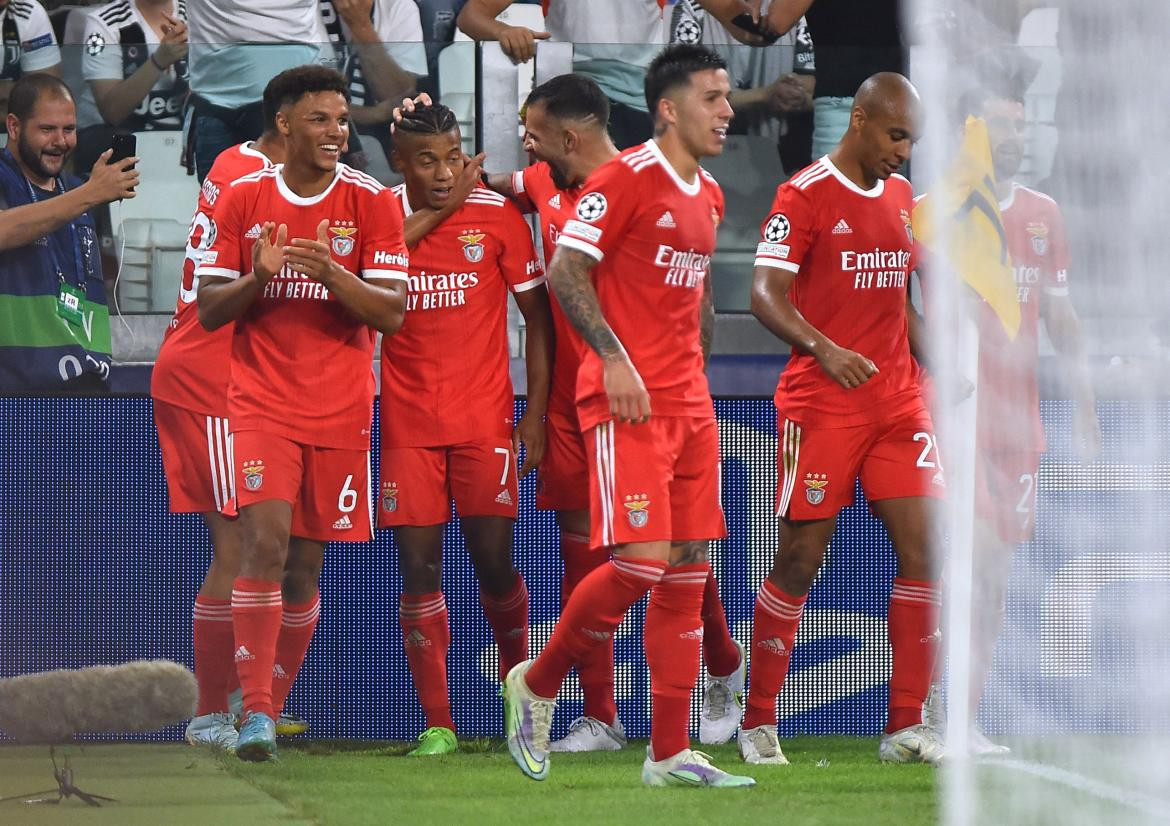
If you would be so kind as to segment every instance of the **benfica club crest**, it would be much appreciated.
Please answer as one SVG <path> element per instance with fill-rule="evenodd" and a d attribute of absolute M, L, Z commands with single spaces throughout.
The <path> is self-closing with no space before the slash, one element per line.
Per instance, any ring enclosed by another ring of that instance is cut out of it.
<path fill-rule="evenodd" d="M 261 461 L 257 460 L 251 460 L 243 463 L 242 470 L 244 477 L 245 487 L 250 491 L 257 491 L 262 487 L 263 481 L 263 474 L 265 467 Z"/>
<path fill-rule="evenodd" d="M 396 482 L 387 482 L 384 487 L 382 498 L 382 508 L 387 512 L 394 513 L 398 507 L 397 496 L 398 498 L 398 488 Z"/>
<path fill-rule="evenodd" d="M 1048 235 L 1048 227 L 1042 223 L 1031 223 L 1026 228 L 1033 249 L 1036 255 L 1041 256 L 1045 256 L 1047 251 Z"/>
<path fill-rule="evenodd" d="M 646 494 L 630 495 L 625 497 L 624 505 L 628 511 L 627 516 L 632 527 L 637 528 L 643 528 L 648 522 L 649 515 L 648 508 L 650 503 Z"/>
<path fill-rule="evenodd" d="M 338 256 L 343 257 L 348 255 L 353 251 L 355 243 L 354 238 L 358 229 L 347 222 L 342 225 L 329 227 L 329 231 L 332 236 L 331 247 L 334 253 Z"/>
<path fill-rule="evenodd" d="M 819 505 L 824 501 L 825 495 L 825 489 L 828 483 L 826 474 L 806 474 L 806 478 L 803 480 L 806 487 L 806 499 L 810 505 Z"/>
<path fill-rule="evenodd" d="M 478 263 L 483 259 L 485 250 L 484 246 L 481 242 L 485 237 L 484 233 L 470 231 L 462 235 L 458 236 L 458 240 L 464 243 L 463 252 L 468 261 L 472 263 Z"/>

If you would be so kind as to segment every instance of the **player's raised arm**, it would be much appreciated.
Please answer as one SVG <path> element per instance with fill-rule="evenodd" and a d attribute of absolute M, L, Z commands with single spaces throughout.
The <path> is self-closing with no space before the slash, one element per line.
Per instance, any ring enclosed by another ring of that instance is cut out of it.
<path fill-rule="evenodd" d="M 878 372 L 877 366 L 865 356 L 839 346 L 810 324 L 789 300 L 788 293 L 796 277 L 796 272 L 757 264 L 754 273 L 750 307 L 752 314 L 772 333 L 795 348 L 799 348 L 814 357 L 823 370 L 843 387 L 852 388 L 862 385 Z"/>
<path fill-rule="evenodd" d="M 650 416 L 650 398 L 640 376 L 602 313 L 597 294 L 590 280 L 590 272 L 598 262 L 595 258 L 581 251 L 561 245 L 557 249 L 549 268 L 548 278 L 554 293 L 566 315 L 577 331 L 603 362 L 605 386 L 610 403 L 610 411 L 620 422 L 645 422 Z"/>

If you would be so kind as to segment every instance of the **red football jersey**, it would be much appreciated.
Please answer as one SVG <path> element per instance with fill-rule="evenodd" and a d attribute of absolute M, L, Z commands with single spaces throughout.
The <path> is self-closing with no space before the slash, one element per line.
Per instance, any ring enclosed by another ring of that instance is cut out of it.
<path fill-rule="evenodd" d="M 284 267 L 236 324 L 232 341 L 228 412 L 234 430 L 262 430 L 303 444 L 342 449 L 368 449 L 374 385 L 372 366 L 374 331 L 356 319 L 322 284 Z M 366 280 L 386 282 L 407 279 L 408 257 L 403 239 L 401 214 L 390 191 L 368 176 L 341 164 L 330 186 L 318 196 L 299 197 L 286 186 L 280 164 L 236 180 L 221 194 L 212 227 L 213 241 L 196 270 L 196 275 L 235 278 L 252 270 L 252 248 L 265 222 L 288 225 L 288 238 L 316 238 L 319 221 L 327 219 L 333 260 Z"/>
<path fill-rule="evenodd" d="M 716 242 L 716 229 L 725 212 L 722 192 L 712 176 L 703 169 L 692 183 L 682 180 L 653 140 L 625 151 L 596 170 L 586 182 L 573 219 L 566 224 L 557 244 L 583 252 L 600 262 L 594 270 L 594 282 L 604 316 L 628 354 L 650 394 L 652 415 L 706 417 L 714 414 L 703 362 L 699 332 L 699 309 Z M 601 360 L 591 348 L 585 348 L 576 388 L 580 425 L 585 429 L 611 419 Z"/>
<path fill-rule="evenodd" d="M 860 387 L 845 389 L 828 376 L 811 355 L 795 348 L 779 382 L 774 401 L 787 417 L 805 426 L 840 427 L 871 423 L 900 415 L 901 411 L 921 404 L 907 333 L 906 297 L 915 254 L 910 222 L 913 199 L 910 183 L 897 174 L 866 192 L 848 179 L 825 156 L 779 186 L 769 218 L 764 221 L 755 264 L 798 273 L 788 297 L 807 321 L 839 346 L 855 351 L 873 361 L 880 371 Z"/>
<path fill-rule="evenodd" d="M 1038 330 L 1041 296 L 1068 296 L 1067 274 L 1069 255 L 1064 223 L 1059 207 L 1050 197 L 1016 184 L 1000 208 L 1014 270 L 1021 316 L 1019 332 L 1015 339 L 1009 339 L 989 306 L 984 303 L 980 315 L 980 353 L 978 403 L 978 438 L 980 447 L 1042 452 L 1045 448 L 1045 437 L 1040 419 L 1037 380 Z"/>
<path fill-rule="evenodd" d="M 152 372 L 151 397 L 200 413 L 217 417 L 227 417 L 227 392 L 233 324 L 228 324 L 213 332 L 208 332 L 199 324 L 196 303 L 198 283 L 195 270 L 211 239 L 208 231 L 220 194 L 236 179 L 271 165 L 267 157 L 250 143 L 243 143 L 223 151 L 216 159 L 201 189 L 196 210 L 191 223 L 175 312 L 166 332 Z"/>
<path fill-rule="evenodd" d="M 575 216 L 575 208 L 582 191 L 581 187 L 559 189 L 553 181 L 549 165 L 543 161 L 513 173 L 513 191 L 526 199 L 539 214 L 542 234 L 546 270 L 564 225 Z M 577 421 L 575 398 L 577 376 L 584 344 L 570 323 L 550 289 L 551 307 L 556 342 L 548 407 L 549 414 L 566 417 L 573 422 Z"/>
<path fill-rule="evenodd" d="M 480 188 L 471 193 L 462 207 L 421 240 L 410 253 L 408 306 L 404 325 L 395 336 L 383 339 L 381 365 L 381 434 L 383 447 L 421 447 L 463 444 L 492 436 L 510 436 L 513 424 L 514 398 L 510 375 L 507 329 L 507 293 L 541 288 L 546 280 L 534 249 L 529 226 L 515 205 L 496 193 Z M 411 212 L 404 184 L 394 188 L 400 216 Z"/>

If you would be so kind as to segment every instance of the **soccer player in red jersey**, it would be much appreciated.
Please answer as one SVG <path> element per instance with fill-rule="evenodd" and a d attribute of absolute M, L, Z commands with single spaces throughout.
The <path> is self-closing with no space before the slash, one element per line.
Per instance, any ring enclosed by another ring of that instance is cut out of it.
<path fill-rule="evenodd" d="M 732 111 L 727 99 L 730 89 L 723 60 L 702 47 L 678 45 L 666 48 L 652 63 L 645 82 L 648 106 L 656 118 L 656 138 L 602 165 L 588 179 L 572 220 L 565 224 L 550 269 L 552 286 L 565 314 L 586 343 L 577 382 L 578 413 L 589 451 L 591 544 L 613 548 L 614 558 L 585 577 L 573 593 L 542 655 L 511 670 L 505 683 L 507 737 L 510 752 L 524 773 L 537 780 L 547 777 L 550 726 L 557 692 L 570 669 L 596 644 L 608 641 L 630 606 L 650 591 L 644 634 L 653 701 L 652 736 L 642 775 L 646 785 L 749 786 L 755 781 L 721 772 L 690 747 L 688 733 L 689 699 L 698 674 L 708 541 L 726 535 L 720 500 L 718 431 L 703 366 L 703 353 L 713 327 L 709 265 L 724 202 L 717 184 L 699 165 L 700 158 L 721 153 Z"/>
<path fill-rule="evenodd" d="M 1069 296 L 1068 272 L 1070 261 L 1063 217 L 1057 204 L 1047 196 L 1013 181 L 1022 163 L 1027 124 L 1023 102 L 1017 96 L 979 92 L 970 100 L 972 112 L 987 123 L 1001 216 L 1014 269 L 1021 322 L 1016 338 L 1009 338 L 990 306 L 983 302 L 975 309 L 980 342 L 976 424 L 976 547 L 980 556 L 973 587 L 970 699 L 973 719 L 990 673 L 994 651 L 1003 621 L 1004 603 L 1015 547 L 1033 538 L 1039 464 L 1047 443 L 1040 418 L 1037 379 L 1039 327 L 1041 320 L 1071 379 L 1075 402 L 1074 429 L 1089 458 L 1099 451 L 1100 432 L 1095 410 L 1095 397 L 1086 371 L 1077 315 Z M 1006 754 L 1008 748 L 991 742 L 977 727 L 972 727 L 968 741 L 973 754 Z M 941 691 L 933 685 L 928 705 L 927 718 L 937 720 Z"/>
<path fill-rule="evenodd" d="M 301 66 L 273 79 L 277 127 L 285 140 L 286 162 L 236 180 L 221 193 L 212 228 L 214 239 L 197 268 L 199 319 L 210 330 L 234 320 L 228 405 L 234 436 L 233 463 L 245 554 L 232 593 L 235 656 L 246 713 L 236 750 L 242 760 L 265 760 L 275 755 L 274 707 L 279 701 L 274 674 L 283 615 L 292 614 L 296 648 L 282 666 L 291 685 L 310 641 L 319 611 L 318 580 L 326 541 L 366 541 L 371 537 L 368 454 L 374 385 L 372 360 L 375 332 L 391 335 L 400 327 L 405 309 L 407 255 L 394 195 L 371 178 L 337 162 L 348 138 L 348 95 L 344 76 L 319 66 Z M 282 580 L 302 583 L 304 591 L 292 597 L 282 606 Z"/>
<path fill-rule="evenodd" d="M 481 588 L 481 601 L 499 651 L 501 678 L 528 655 L 528 593 L 510 553 L 518 500 L 517 481 L 542 460 L 551 353 L 551 323 L 545 277 L 532 244 L 530 229 L 517 208 L 500 195 L 479 187 L 445 221 L 421 238 L 410 254 L 408 311 L 401 331 L 382 345 L 381 490 L 378 526 L 393 528 L 404 584 L 399 613 L 408 663 L 428 724 L 413 755 L 446 754 L 458 749 L 447 684 L 446 661 L 450 636 L 445 601 L 441 589 L 442 541 L 453 498 Z M 455 114 L 444 105 L 419 106 L 398 124 L 394 160 L 406 179 L 394 192 L 406 216 L 418 207 L 441 208 L 450 197 L 466 163 Z M 507 331 L 507 296 L 510 291 L 526 321 L 528 401 L 522 420 L 513 428 L 514 395 L 510 377 Z M 527 447 L 524 464 L 516 468 L 520 441 Z"/>
<path fill-rule="evenodd" d="M 201 513 L 212 542 L 213 556 L 193 608 L 195 673 L 200 692 L 195 716 L 186 729 L 186 739 L 193 744 L 206 744 L 234 750 L 237 735 L 227 696 L 236 680 L 231 610 L 232 583 L 239 570 L 243 539 L 235 513 L 231 431 L 227 408 L 228 369 L 233 324 L 209 333 L 199 324 L 196 301 L 198 282 L 195 269 L 209 243 L 214 210 L 220 195 L 233 180 L 283 160 L 283 139 L 275 128 L 271 107 L 265 107 L 267 130 L 257 141 L 233 146 L 219 155 L 201 189 L 197 208 L 191 223 L 177 303 L 152 372 L 151 393 L 172 513 Z"/>
<path fill-rule="evenodd" d="M 488 187 L 513 199 L 523 211 L 539 213 L 545 258 L 552 254 L 565 223 L 573 219 L 584 181 L 596 168 L 619 154 L 606 132 L 610 105 L 594 80 L 581 74 L 559 75 L 533 89 L 524 104 L 525 148 L 538 161 L 520 171 L 488 175 Z M 538 471 L 537 507 L 557 511 L 564 571 L 561 593 L 562 609 L 583 577 L 609 560 L 609 548 L 589 546 L 588 459 L 575 404 L 576 380 L 583 344 L 554 298 L 552 305 L 555 339 L 552 379 L 547 416 L 547 449 Z M 740 722 L 746 668 L 742 649 L 731 636 L 715 577 L 711 574 L 705 587 L 703 605 L 703 655 L 708 667 L 700 724 L 700 740 L 704 743 L 726 743 Z M 613 641 L 592 648 L 576 666 L 584 696 L 584 714 L 571 722 L 567 736 L 550 744 L 550 752 L 571 752 L 620 749 L 626 741 L 614 698 Z M 415 232 L 425 233 L 447 218 L 458 205 L 450 202 L 437 209 L 417 212 L 405 220 L 408 244 Z M 416 103 L 431 101 L 424 94 L 413 101 L 403 100 L 403 111 L 412 111 Z M 457 198 L 465 183 L 457 181 L 452 200 Z M 474 162 L 463 173 L 477 172 Z"/>
<path fill-rule="evenodd" d="M 937 546 L 933 501 L 946 493 L 931 420 L 920 395 L 908 339 L 907 291 L 915 253 L 910 223 L 913 195 L 909 181 L 894 173 L 908 161 L 919 128 L 920 102 L 915 88 L 902 75 L 881 72 L 865 81 L 856 94 L 849 128 L 835 150 L 780 185 L 757 250 L 751 309 L 763 325 L 794 348 L 775 395 L 779 431 L 777 511 L 781 521 L 780 547 L 756 600 L 748 706 L 739 739 L 743 759 L 755 763 L 786 763 L 776 737 L 776 698 L 783 683 L 806 599 L 836 526 L 837 512 L 852 501 L 858 476 L 873 509 L 890 535 L 899 562 L 887 617 L 893 656 L 888 724 L 879 748 L 882 760 L 936 762 L 942 755 L 941 741 L 920 719 L 936 655 L 939 598 L 932 554 Z"/>

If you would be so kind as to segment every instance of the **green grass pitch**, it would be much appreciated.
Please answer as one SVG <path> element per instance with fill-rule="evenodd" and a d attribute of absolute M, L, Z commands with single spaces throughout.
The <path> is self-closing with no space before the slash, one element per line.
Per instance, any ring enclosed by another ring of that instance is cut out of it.
<path fill-rule="evenodd" d="M 500 823 L 680 824 L 773 822 L 791 826 L 803 824 L 929 824 L 937 822 L 936 771 L 926 766 L 889 766 L 878 763 L 876 739 L 806 737 L 783 742 L 791 767 L 743 766 L 733 745 L 709 749 L 717 766 L 754 775 L 759 785 L 748 790 L 646 789 L 639 782 L 645 742 L 635 742 L 620 753 L 554 756 L 549 778 L 540 784 L 522 776 L 499 741 L 464 741 L 460 754 L 426 759 L 404 757 L 410 744 L 377 742 L 283 741 L 279 763 L 255 765 L 181 745 L 100 744 L 70 747 L 76 785 L 85 790 L 119 799 L 98 810 L 72 799 L 61 805 L 31 806 L 18 802 L 0 803 L 0 824 L 87 824 L 239 826 L 318 824 L 322 826 L 451 823 L 481 825 Z M 0 747 L 0 797 L 53 786 L 47 748 Z"/>

